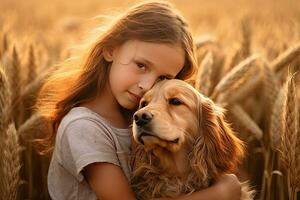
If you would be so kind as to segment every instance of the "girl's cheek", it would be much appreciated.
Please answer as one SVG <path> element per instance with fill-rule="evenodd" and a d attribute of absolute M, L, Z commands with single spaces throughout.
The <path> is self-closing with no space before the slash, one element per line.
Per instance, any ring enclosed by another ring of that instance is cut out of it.
<path fill-rule="evenodd" d="M 132 62 L 133 63 L 129 63 L 126 68 L 128 70 L 126 71 L 133 75 L 139 75 L 144 73 L 141 69 L 140 70 L 136 64 Z"/>

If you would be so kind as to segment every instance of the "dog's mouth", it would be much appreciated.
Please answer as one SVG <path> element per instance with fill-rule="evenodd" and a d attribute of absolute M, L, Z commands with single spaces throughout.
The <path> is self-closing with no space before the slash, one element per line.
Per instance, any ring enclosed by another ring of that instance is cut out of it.
<path fill-rule="evenodd" d="M 138 138 L 139 142 L 144 145 L 145 145 L 145 141 L 152 138 L 153 143 L 155 141 L 159 142 L 159 144 L 164 143 L 179 144 L 179 138 L 173 139 L 175 140 L 170 140 L 164 139 L 160 137 L 149 132 L 148 132 L 142 131 L 144 132 L 141 132 Z M 164 144 L 163 146 L 165 146 Z"/>

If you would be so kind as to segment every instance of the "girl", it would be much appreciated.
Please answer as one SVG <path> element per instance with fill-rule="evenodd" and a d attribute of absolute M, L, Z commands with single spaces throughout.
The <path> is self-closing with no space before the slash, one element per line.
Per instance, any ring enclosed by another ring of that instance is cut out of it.
<path fill-rule="evenodd" d="M 164 79 L 188 79 L 196 66 L 192 36 L 184 19 L 174 9 L 170 4 L 161 2 L 150 2 L 135 6 L 117 20 L 99 37 L 90 50 L 82 65 L 74 66 L 73 70 L 53 75 L 46 83 L 40 93 L 38 106 L 40 113 L 49 119 L 52 129 L 51 134 L 42 143 L 47 146 L 46 151 L 52 151 L 55 137 L 55 145 L 48 173 L 48 189 L 52 199 L 103 199 L 118 200 L 135 199 L 129 183 L 130 169 L 128 162 L 130 151 L 131 131 L 129 127 L 132 114 L 138 106 L 140 98 L 158 81 Z M 240 185 L 235 175 L 226 175 L 213 186 L 209 188 L 192 194 L 188 196 L 181 196 L 175 199 L 240 199 Z"/>

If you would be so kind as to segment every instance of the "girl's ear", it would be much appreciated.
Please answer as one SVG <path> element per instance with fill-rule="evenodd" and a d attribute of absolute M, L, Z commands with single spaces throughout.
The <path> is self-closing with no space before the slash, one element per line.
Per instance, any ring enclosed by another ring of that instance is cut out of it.
<path fill-rule="evenodd" d="M 103 55 L 104 59 L 108 62 L 112 62 L 113 60 L 113 48 L 104 48 L 103 51 Z"/>

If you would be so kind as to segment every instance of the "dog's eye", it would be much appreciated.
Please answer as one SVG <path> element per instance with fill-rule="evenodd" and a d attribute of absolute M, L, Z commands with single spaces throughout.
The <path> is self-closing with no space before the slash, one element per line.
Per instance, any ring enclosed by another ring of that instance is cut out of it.
<path fill-rule="evenodd" d="M 169 104 L 174 105 L 180 105 L 183 103 L 177 98 L 172 98 L 170 99 L 169 100 Z"/>
<path fill-rule="evenodd" d="M 147 106 L 147 102 L 146 101 L 142 101 L 140 105 L 140 108 L 142 108 L 146 106 Z"/>

